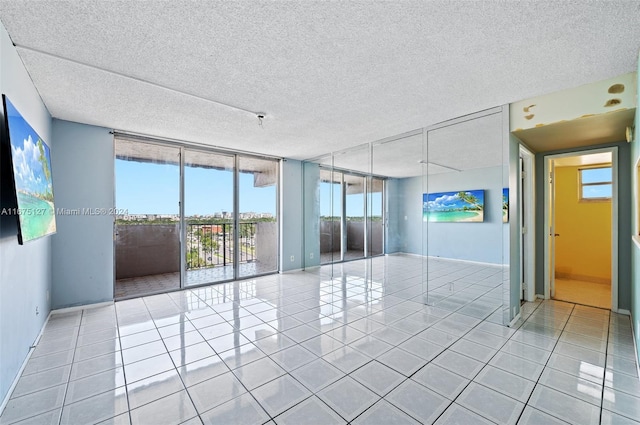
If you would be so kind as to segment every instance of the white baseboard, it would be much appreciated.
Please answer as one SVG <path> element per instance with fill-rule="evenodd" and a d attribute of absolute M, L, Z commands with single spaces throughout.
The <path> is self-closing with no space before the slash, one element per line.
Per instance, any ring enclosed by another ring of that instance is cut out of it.
<path fill-rule="evenodd" d="M 635 328 L 634 325 L 633 315 L 629 314 L 631 323 L 632 336 L 635 356 L 636 356 L 636 365 L 638 376 L 640 376 L 640 357 L 639 353 L 640 347 L 638 347 L 638 339 L 637 341 L 636 337 L 638 334 L 638 329 Z"/>
<path fill-rule="evenodd" d="M 52 310 L 51 314 L 57 314 L 73 312 L 81 310 L 90 309 L 109 306 L 114 304 L 114 301 L 104 301 L 106 302 L 95 303 L 91 304 L 81 305 Z"/>
<path fill-rule="evenodd" d="M 9 401 L 14 390 L 29 360 L 33 353 L 35 348 L 39 341 L 50 318 L 52 314 L 52 311 L 50 311 L 40 330 L 28 352 L 24 360 L 13 381 L 0 405 L 0 416 L 3 413 L 6 406 Z"/>
<path fill-rule="evenodd" d="M 509 324 L 508 327 L 512 328 L 519 319 L 520 321 L 521 315 L 520 311 L 512 320 Z"/>
<path fill-rule="evenodd" d="M 480 265 L 484 266 L 499 267 L 507 267 L 510 265 L 506 264 L 490 263 L 470 260 L 450 258 L 445 257 L 433 256 L 412 253 L 402 252 L 397 252 L 390 254 L 384 254 L 387 255 L 403 255 L 424 258 L 447 261 L 458 262 Z"/>
<path fill-rule="evenodd" d="M 287 270 L 283 271 L 279 271 L 279 274 L 285 274 L 299 272 L 306 270 L 303 268 L 298 268 L 296 269 Z M 313 266 L 316 267 L 320 267 L 318 266 Z"/>
<path fill-rule="evenodd" d="M 619 309 L 618 308 L 617 313 L 622 315 L 631 316 L 631 312 L 629 310 L 623 309 Z"/>

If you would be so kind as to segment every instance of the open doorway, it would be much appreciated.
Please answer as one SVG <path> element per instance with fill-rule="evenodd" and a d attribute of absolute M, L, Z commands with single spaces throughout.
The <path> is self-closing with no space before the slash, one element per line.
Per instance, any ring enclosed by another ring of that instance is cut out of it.
<path fill-rule="evenodd" d="M 616 170 L 617 148 L 602 149 L 546 156 L 545 173 L 549 177 L 545 199 L 545 218 L 548 235 L 545 247 L 546 260 L 545 297 L 596 307 L 617 309 L 617 271 L 616 267 L 617 249 L 617 203 Z"/>
<path fill-rule="evenodd" d="M 519 168 L 520 174 L 519 178 L 520 223 L 520 268 L 521 272 L 520 279 L 520 301 L 535 302 L 535 207 L 534 209 L 535 201 L 535 182 L 534 172 L 535 166 L 535 157 L 533 153 L 523 146 L 519 146 Z"/>

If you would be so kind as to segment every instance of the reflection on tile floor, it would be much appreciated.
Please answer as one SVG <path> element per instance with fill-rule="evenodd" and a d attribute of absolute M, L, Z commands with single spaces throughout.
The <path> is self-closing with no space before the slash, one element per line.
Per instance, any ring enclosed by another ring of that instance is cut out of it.
<path fill-rule="evenodd" d="M 117 279 L 115 286 L 115 298 L 120 299 L 143 296 L 168 291 L 180 289 L 180 276 L 179 272 L 172 272 L 131 278 Z M 234 266 L 218 266 L 213 267 L 187 271 L 185 286 L 194 286 L 234 279 Z M 268 264 L 258 261 L 239 264 L 239 275 L 242 277 L 272 272 L 276 269 L 276 264 Z"/>
<path fill-rule="evenodd" d="M 430 260 L 430 307 L 422 299 L 422 260 L 412 256 L 390 256 L 340 265 L 341 274 L 331 279 L 327 268 L 271 276 L 118 302 L 114 305 L 52 315 L 0 419 L 0 423 L 88 424 L 93 423 L 142 424 L 266 424 L 489 423 L 508 424 L 572 423 L 581 424 L 640 423 L 640 391 L 629 317 L 590 307 L 555 301 L 525 303 L 522 318 L 512 329 L 501 325 L 503 269 L 446 260 Z"/>
<path fill-rule="evenodd" d="M 339 250 L 335 252 L 323 252 L 320 254 L 321 260 L 321 264 L 328 264 L 341 261 L 341 254 Z M 358 259 L 362 259 L 364 256 L 364 250 L 347 250 L 344 255 L 344 261 L 349 261 Z M 371 256 L 376 256 L 381 254 L 377 252 L 371 253 Z"/>

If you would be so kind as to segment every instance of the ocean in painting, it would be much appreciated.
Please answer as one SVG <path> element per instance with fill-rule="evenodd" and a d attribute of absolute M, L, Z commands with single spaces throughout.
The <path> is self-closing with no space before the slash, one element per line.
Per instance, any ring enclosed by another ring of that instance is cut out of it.
<path fill-rule="evenodd" d="M 47 234 L 55 233 L 56 230 L 54 217 L 55 212 L 52 204 L 46 201 L 24 193 L 18 193 L 18 202 L 21 212 L 20 218 L 21 230 L 21 234 L 23 241 L 35 239 Z"/>
<path fill-rule="evenodd" d="M 434 211 L 432 212 L 426 212 L 423 217 L 424 221 L 437 222 L 483 222 L 483 211 Z"/>
<path fill-rule="evenodd" d="M 468 191 L 446 192 L 423 194 L 423 221 L 434 222 L 484 222 L 484 190 L 466 190 Z"/>
<path fill-rule="evenodd" d="M 11 157 L 20 228 L 19 233 L 19 242 L 23 243 L 55 232 L 56 230 L 51 168 L 51 159 L 49 147 L 14 106 L 7 97 L 3 96 L 6 117 L 8 126 L 11 149 Z"/>

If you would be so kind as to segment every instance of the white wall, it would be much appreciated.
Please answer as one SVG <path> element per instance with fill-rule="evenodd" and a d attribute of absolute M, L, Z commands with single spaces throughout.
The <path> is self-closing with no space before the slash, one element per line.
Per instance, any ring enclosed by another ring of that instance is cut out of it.
<path fill-rule="evenodd" d="M 113 228 L 114 216 L 111 210 L 114 206 L 114 151 L 113 138 L 108 129 L 55 119 L 53 123 L 53 138 L 56 142 L 56 155 L 52 155 L 52 162 L 56 209 L 81 210 L 79 215 L 57 214 L 57 234 L 52 237 L 53 278 L 52 309 L 113 300 L 114 268 Z"/>
<path fill-rule="evenodd" d="M 0 215 L 0 400 L 4 399 L 12 383 L 45 321 L 50 309 L 49 295 L 51 287 L 51 235 L 19 246 L 17 236 L 17 216 Z M 5 94 L 33 128 L 50 145 L 52 158 L 57 154 L 52 142 L 51 118 L 22 63 L 4 27 L 0 23 L 0 91 Z M 3 173 L 2 200 L 3 206 L 11 191 L 6 189 L 5 169 Z M 6 154 L 7 150 L 3 149 L 2 167 L 5 168 Z M 54 179 L 57 171 L 52 165 L 52 172 Z M 35 314 L 37 306 L 40 314 Z"/>

